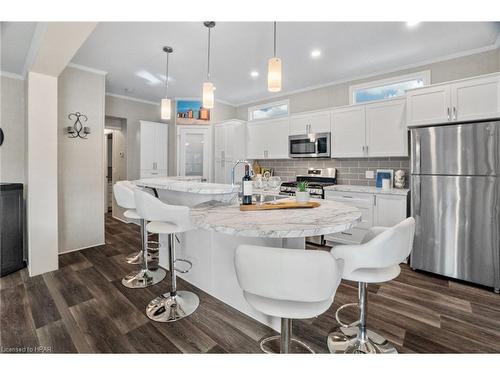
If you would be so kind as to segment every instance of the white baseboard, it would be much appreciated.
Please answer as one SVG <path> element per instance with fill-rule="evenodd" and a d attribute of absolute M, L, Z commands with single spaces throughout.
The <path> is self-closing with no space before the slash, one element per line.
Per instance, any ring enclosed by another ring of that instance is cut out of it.
<path fill-rule="evenodd" d="M 58 253 L 58 255 L 66 254 L 69 253 L 86 249 L 94 247 L 99 246 L 105 245 L 105 243 L 98 243 L 96 244 L 87 246 L 79 248 L 68 250 L 61 252 Z"/>

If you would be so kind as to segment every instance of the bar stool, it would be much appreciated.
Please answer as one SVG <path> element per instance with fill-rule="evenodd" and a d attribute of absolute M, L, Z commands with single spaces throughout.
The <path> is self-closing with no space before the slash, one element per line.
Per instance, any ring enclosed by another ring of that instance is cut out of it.
<path fill-rule="evenodd" d="M 136 220 L 140 220 L 140 218 L 135 210 L 135 201 L 129 202 L 131 206 L 127 207 L 127 200 L 122 199 L 118 200 L 119 198 L 114 194 L 116 200 L 118 205 L 122 208 L 127 209 L 123 214 L 126 218 Z M 142 264 L 143 260 L 142 261 L 143 249 L 130 254 L 125 257 L 125 261 L 130 264 Z M 136 189 L 136 185 L 129 181 L 119 181 L 114 184 L 119 185 L 123 185 L 128 188 L 132 190 Z M 113 192 L 115 189 L 113 186 Z"/>
<path fill-rule="evenodd" d="M 138 213 L 143 217 L 150 222 L 147 226 L 147 230 L 152 233 L 168 235 L 169 263 L 171 282 L 171 287 L 170 292 L 159 296 L 153 299 L 146 308 L 146 313 L 149 318 L 155 321 L 162 322 L 173 322 L 181 319 L 193 313 L 199 305 L 199 299 L 197 295 L 188 291 L 178 291 L 176 281 L 176 271 L 184 273 L 189 271 L 193 264 L 189 260 L 175 258 L 175 234 L 185 232 L 193 228 L 189 214 L 189 208 L 184 206 L 178 206 L 165 204 L 157 198 L 141 190 L 135 190 L 135 199 L 137 206 Z M 186 262 L 190 267 L 186 270 L 179 270 L 174 267 L 177 261 Z"/>
<path fill-rule="evenodd" d="M 412 248 L 415 229 L 415 220 L 411 217 L 390 228 L 376 227 L 372 228 L 367 234 L 360 245 L 341 245 L 333 248 L 331 252 L 335 258 L 344 261 L 343 279 L 358 282 L 358 288 L 359 302 L 343 305 L 336 311 L 336 318 L 341 327 L 329 334 L 327 342 L 330 352 L 335 353 L 397 353 L 396 348 L 384 338 L 366 328 L 367 310 L 367 283 L 380 283 L 392 280 L 398 276 L 401 270 L 399 264 L 408 257 Z M 342 322 L 339 317 L 339 312 L 347 306 L 359 306 L 359 320 L 348 324 Z"/>
<path fill-rule="evenodd" d="M 125 217 L 132 219 L 139 220 L 141 228 L 141 254 L 142 267 L 139 271 L 135 271 L 125 276 L 122 280 L 122 284 L 128 288 L 144 288 L 158 283 L 164 279 L 166 275 L 166 271 L 164 269 L 158 268 L 154 270 L 148 268 L 148 234 L 146 228 L 146 221 L 136 210 L 136 205 L 134 195 L 134 191 L 139 190 L 136 186 L 127 181 L 119 181 L 113 186 L 113 190 L 116 201 L 119 206 L 127 209 L 124 214 Z"/>
<path fill-rule="evenodd" d="M 277 248 L 247 245 L 241 245 L 236 249 L 235 258 L 235 265 L 238 282 L 249 305 L 267 315 L 281 318 L 281 334 L 266 338 L 259 343 L 263 352 L 268 353 L 278 352 L 272 349 L 280 343 L 280 353 L 291 353 L 291 346 L 293 342 L 299 351 L 314 352 L 308 345 L 292 337 L 292 319 L 306 319 L 318 316 L 327 310 L 331 306 L 338 286 L 340 282 L 343 262 L 335 260 L 329 252 Z"/>

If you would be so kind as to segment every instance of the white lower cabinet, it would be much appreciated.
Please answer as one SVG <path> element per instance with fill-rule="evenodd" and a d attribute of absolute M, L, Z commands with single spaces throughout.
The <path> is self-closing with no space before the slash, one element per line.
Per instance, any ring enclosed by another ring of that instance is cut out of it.
<path fill-rule="evenodd" d="M 331 200 L 358 208 L 361 212 L 362 216 L 361 222 L 355 227 L 347 231 L 328 235 L 325 235 L 325 240 L 330 243 L 353 244 L 360 244 L 370 228 L 374 226 L 383 226 L 390 227 L 404 220 L 407 216 L 407 195 L 351 192 L 352 191 L 337 191 L 325 191 L 325 199 Z"/>

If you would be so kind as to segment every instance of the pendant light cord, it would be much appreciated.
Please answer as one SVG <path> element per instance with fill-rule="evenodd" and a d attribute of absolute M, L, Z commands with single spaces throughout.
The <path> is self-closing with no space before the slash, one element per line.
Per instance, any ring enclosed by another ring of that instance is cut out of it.
<path fill-rule="evenodd" d="M 209 26 L 208 31 L 208 56 L 207 73 L 207 81 L 210 81 L 210 58 L 211 40 L 211 29 Z"/>
<path fill-rule="evenodd" d="M 274 25 L 274 57 L 276 57 L 276 24 L 277 24 L 275 20 Z"/>
<path fill-rule="evenodd" d="M 166 82 L 165 97 L 168 98 L 168 90 L 169 72 L 169 57 L 170 53 L 168 52 L 167 53 L 166 73 Z"/>

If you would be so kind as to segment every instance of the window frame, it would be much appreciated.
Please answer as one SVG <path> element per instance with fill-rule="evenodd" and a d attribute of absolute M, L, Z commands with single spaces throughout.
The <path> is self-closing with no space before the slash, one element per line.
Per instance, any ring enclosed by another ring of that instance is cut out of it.
<path fill-rule="evenodd" d="M 290 100 L 288 99 L 284 99 L 286 100 L 282 100 L 273 102 L 269 102 L 257 105 L 250 107 L 248 107 L 248 113 L 247 115 L 248 121 L 263 121 L 281 118 L 289 117 L 290 115 Z M 263 119 L 254 119 L 253 117 L 253 113 L 257 110 L 263 110 L 261 109 L 277 106 L 283 105 L 286 104 L 287 108 L 287 113 L 279 116 L 276 116 Z"/>
<path fill-rule="evenodd" d="M 414 79 L 422 79 L 425 87 L 431 84 L 431 70 L 425 70 L 397 76 L 395 76 L 378 80 L 366 82 L 349 86 L 349 105 L 370 103 L 371 101 L 364 102 L 360 103 L 355 102 L 355 92 L 364 89 L 371 89 L 376 87 L 389 85 L 403 82 L 408 81 Z M 376 99 L 372 101 L 381 100 L 385 100 L 383 99 Z"/>

